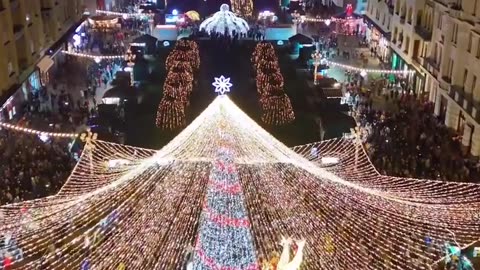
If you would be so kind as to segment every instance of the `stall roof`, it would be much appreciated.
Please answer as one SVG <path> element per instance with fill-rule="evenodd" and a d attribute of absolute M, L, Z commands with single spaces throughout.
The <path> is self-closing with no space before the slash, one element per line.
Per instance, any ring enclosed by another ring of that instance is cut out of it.
<path fill-rule="evenodd" d="M 313 39 L 309 37 L 302 34 L 297 34 L 289 38 L 289 41 L 292 42 L 297 42 L 301 44 L 311 44 L 313 43 Z"/>

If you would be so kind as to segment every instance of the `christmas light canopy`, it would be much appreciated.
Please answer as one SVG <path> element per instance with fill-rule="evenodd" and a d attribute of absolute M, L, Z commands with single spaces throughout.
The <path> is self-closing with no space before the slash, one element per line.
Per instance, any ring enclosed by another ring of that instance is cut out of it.
<path fill-rule="evenodd" d="M 93 140 L 94 147 L 85 148 L 71 175 L 58 194 L 46 198 L 0 206 L 0 235 L 8 242 L 8 251 L 3 253 L 14 269 L 182 269 L 186 264 L 195 269 L 266 269 L 273 264 L 285 269 L 319 270 L 324 269 L 430 269 L 445 256 L 445 242 L 458 250 L 471 245 L 480 239 L 480 185 L 383 176 L 375 170 L 361 146 L 349 140 L 339 139 L 289 148 L 269 134 L 243 112 L 227 95 L 218 97 L 174 139 L 158 151 Z"/>
<path fill-rule="evenodd" d="M 221 95 L 226 95 L 224 94 L 230 92 L 230 88 L 234 85 L 231 83 L 230 82 L 230 78 L 227 78 L 222 75 L 222 76 L 213 78 L 215 80 L 212 84 L 215 88 L 215 92 L 220 94 Z"/>
<path fill-rule="evenodd" d="M 200 29 L 205 31 L 209 33 L 213 33 L 226 34 L 226 33 L 232 36 L 233 32 L 246 34 L 249 30 L 249 26 L 247 22 L 243 19 L 238 17 L 235 13 L 231 12 L 229 6 L 226 4 L 222 4 L 219 11 L 217 12 L 209 18 L 203 21 L 200 25 Z"/>

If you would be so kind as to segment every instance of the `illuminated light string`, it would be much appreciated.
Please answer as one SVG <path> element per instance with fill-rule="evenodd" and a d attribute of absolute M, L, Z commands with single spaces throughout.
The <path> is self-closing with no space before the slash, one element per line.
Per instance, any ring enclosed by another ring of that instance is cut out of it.
<path fill-rule="evenodd" d="M 77 137 L 80 135 L 77 133 L 70 133 L 50 132 L 42 131 L 28 128 L 20 126 L 7 123 L 0 122 L 0 127 L 3 128 L 10 130 L 15 131 L 31 134 L 42 136 L 54 137 L 73 138 Z"/>
<path fill-rule="evenodd" d="M 78 57 L 85 58 L 93 59 L 93 60 L 97 61 L 97 59 L 102 60 L 121 59 L 122 59 L 126 56 L 124 55 L 108 55 L 110 56 L 104 55 L 100 55 L 88 54 L 72 52 L 64 50 L 61 52 L 64 53 L 64 54 Z"/>
<path fill-rule="evenodd" d="M 415 71 L 413 70 L 395 70 L 375 69 L 371 69 L 361 68 L 343 64 L 330 61 L 324 59 L 323 61 L 327 64 L 332 66 L 336 66 L 340 68 L 352 71 L 361 72 L 372 73 L 393 74 L 401 74 L 406 75 L 415 73 Z"/>
<path fill-rule="evenodd" d="M 147 16 L 152 17 L 156 14 L 150 13 L 129 13 L 115 12 L 103 10 L 96 10 L 97 15 L 98 14 L 102 14 L 115 16 L 128 17 L 140 17 Z"/>
<path fill-rule="evenodd" d="M 219 96 L 173 140 L 160 150 L 156 151 L 97 141 L 94 148 L 85 150 L 71 175 L 58 194 L 45 198 L 0 207 L 0 234 L 10 232 L 25 255 L 21 264 L 15 259 L 14 267 L 21 269 L 34 269 L 42 259 L 49 259 L 44 269 L 79 269 L 84 257 L 90 261 L 92 268 L 101 269 L 116 267 L 121 263 L 132 269 L 176 269 L 185 263 L 185 253 L 195 242 L 207 191 L 224 192 L 210 182 L 240 184 L 249 220 L 257 259 L 271 260 L 281 252 L 278 244 L 282 236 L 305 240 L 307 244 L 302 269 L 386 269 L 395 266 L 400 269 L 414 269 L 427 268 L 443 257 L 445 242 L 454 243 L 452 232 L 462 247 L 480 239 L 478 212 L 480 206 L 480 185 L 383 176 L 376 171 L 364 151 L 351 141 L 340 139 L 288 148 L 263 129 L 243 112 L 226 96 Z M 234 154 L 231 176 L 214 172 L 220 148 L 229 148 Z M 69 254 L 61 257 L 44 254 L 50 244 L 54 244 L 60 253 Z M 115 220 L 108 229 L 101 229 L 101 221 L 110 216 Z M 338 158 L 338 162 L 332 165 L 322 164 L 324 157 Z M 231 141 L 220 139 L 221 135 L 235 138 Z M 211 210 L 219 213 L 220 204 Z M 423 262 L 414 262 L 413 257 L 418 258 Z M 221 251 L 211 247 L 208 251 Z"/>

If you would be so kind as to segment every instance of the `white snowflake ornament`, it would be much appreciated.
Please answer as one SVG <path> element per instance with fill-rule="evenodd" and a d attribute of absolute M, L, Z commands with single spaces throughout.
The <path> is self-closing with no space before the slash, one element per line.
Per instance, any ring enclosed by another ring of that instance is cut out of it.
<path fill-rule="evenodd" d="M 223 75 L 218 78 L 218 77 L 213 78 L 216 80 L 211 84 L 215 87 L 215 92 L 220 94 L 221 95 L 225 95 L 225 93 L 230 92 L 230 88 L 234 85 L 231 83 L 230 82 L 230 78 L 225 78 Z"/>

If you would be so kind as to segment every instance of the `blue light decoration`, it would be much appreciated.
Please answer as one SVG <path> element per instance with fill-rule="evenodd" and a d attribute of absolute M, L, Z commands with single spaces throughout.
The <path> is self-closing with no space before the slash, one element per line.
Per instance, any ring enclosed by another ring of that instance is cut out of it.
<path fill-rule="evenodd" d="M 283 46 L 284 45 L 284 41 L 282 40 L 278 40 L 277 43 L 278 46 Z"/>
<path fill-rule="evenodd" d="M 90 260 L 87 258 L 86 258 L 82 261 L 80 269 L 83 270 L 89 270 L 90 268 Z"/>
<path fill-rule="evenodd" d="M 173 9 L 172 11 L 172 15 L 177 16 L 179 13 L 177 9 Z"/>
<path fill-rule="evenodd" d="M 220 94 L 221 95 L 225 95 L 225 93 L 230 92 L 230 88 L 234 85 L 231 83 L 230 82 L 230 78 L 227 78 L 222 75 L 222 76 L 213 78 L 216 80 L 211 84 L 215 87 L 215 92 Z"/>
<path fill-rule="evenodd" d="M 431 246 L 432 242 L 432 238 L 430 236 L 426 236 L 425 238 L 425 242 L 426 246 Z"/>
<path fill-rule="evenodd" d="M 168 41 L 164 41 L 163 44 L 164 47 L 169 47 L 170 46 L 170 42 Z"/>

